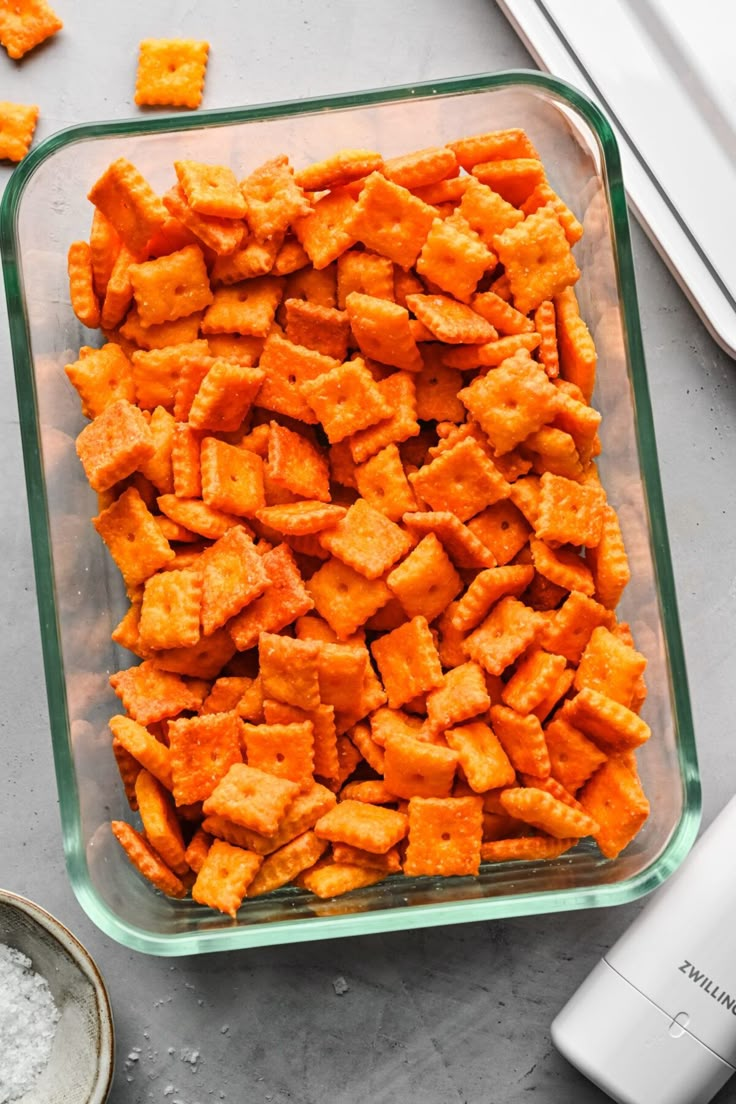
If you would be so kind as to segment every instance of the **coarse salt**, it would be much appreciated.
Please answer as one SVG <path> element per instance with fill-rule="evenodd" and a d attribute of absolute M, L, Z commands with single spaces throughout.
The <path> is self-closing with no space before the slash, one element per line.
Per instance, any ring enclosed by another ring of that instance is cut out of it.
<path fill-rule="evenodd" d="M 45 979 L 33 971 L 31 960 L 16 949 L 0 943 L 0 1104 L 9 1104 L 27 1093 L 48 1062 L 57 1025 L 60 1015 Z"/>

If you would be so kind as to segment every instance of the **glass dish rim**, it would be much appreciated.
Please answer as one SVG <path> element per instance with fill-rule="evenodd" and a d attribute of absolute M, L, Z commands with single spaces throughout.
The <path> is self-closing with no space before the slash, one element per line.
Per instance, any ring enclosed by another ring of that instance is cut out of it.
<path fill-rule="evenodd" d="M 560 79 L 533 70 L 508 70 L 342 94 L 177 115 L 146 116 L 76 125 L 54 133 L 29 154 L 13 172 L 0 205 L 0 238 L 20 425 L 49 716 L 66 865 L 72 888 L 81 906 L 102 931 L 129 948 L 163 957 L 511 917 L 619 904 L 631 901 L 655 889 L 679 866 L 694 842 L 700 821 L 701 795 L 692 719 L 646 373 L 625 194 L 616 139 L 603 113 L 583 94 Z M 53 583 L 48 514 L 36 412 L 36 393 L 27 316 L 21 287 L 16 224 L 26 185 L 43 162 L 65 146 L 91 139 L 200 129 L 304 114 L 503 89 L 516 85 L 541 89 L 582 116 L 598 140 L 613 225 L 612 243 L 622 294 L 622 320 L 638 425 L 637 446 L 645 490 L 651 547 L 658 583 L 660 613 L 673 690 L 672 703 L 683 804 L 682 812 L 663 851 L 636 875 L 615 883 L 425 905 L 404 906 L 335 916 L 285 920 L 204 931 L 164 934 L 152 932 L 124 922 L 92 887 L 83 845 L 78 794 L 70 744 L 66 694 Z"/>

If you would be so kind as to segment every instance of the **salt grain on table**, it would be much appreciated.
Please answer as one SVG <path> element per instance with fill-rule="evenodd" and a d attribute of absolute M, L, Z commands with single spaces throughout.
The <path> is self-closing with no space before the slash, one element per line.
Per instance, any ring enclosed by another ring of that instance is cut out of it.
<path fill-rule="evenodd" d="M 0 942 L 0 1104 L 7 1104 L 25 1095 L 48 1063 L 56 1029 L 60 1016 L 46 981 L 32 970 L 31 960 L 19 951 Z"/>

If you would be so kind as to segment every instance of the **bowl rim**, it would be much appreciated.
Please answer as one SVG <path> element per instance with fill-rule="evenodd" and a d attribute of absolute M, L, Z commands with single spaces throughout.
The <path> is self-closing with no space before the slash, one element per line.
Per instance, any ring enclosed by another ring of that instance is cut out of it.
<path fill-rule="evenodd" d="M 53 749 L 60 805 L 67 870 L 77 899 L 96 925 L 121 944 L 145 953 L 172 956 L 370 933 L 626 903 L 654 890 L 680 865 L 696 838 L 701 816 L 701 794 L 691 710 L 645 364 L 626 200 L 616 136 L 601 110 L 579 90 L 559 79 L 534 70 L 507 70 L 315 98 L 179 115 L 148 116 L 77 125 L 52 134 L 24 159 L 13 173 L 0 205 L 0 237 L 15 371 Z M 23 190 L 38 167 L 60 148 L 89 139 L 174 132 L 415 100 L 498 90 L 516 86 L 540 90 L 581 117 L 599 143 L 602 173 L 610 202 L 613 252 L 623 296 L 621 312 L 624 342 L 635 398 L 639 460 L 643 478 L 664 643 L 672 685 L 671 699 L 683 808 L 664 848 L 634 875 L 616 882 L 426 905 L 406 907 L 315 917 L 174 933 L 158 933 L 124 921 L 92 885 L 82 844 L 78 795 L 67 730 L 58 718 L 68 720 L 53 583 L 49 530 L 38 429 L 35 423 L 35 383 L 29 364 L 30 337 L 20 281 L 15 226 Z M 553 895 L 555 908 L 544 907 Z M 644 437 L 653 444 L 642 451 Z"/>
<path fill-rule="evenodd" d="M 91 983 L 93 987 L 100 1030 L 99 1061 L 97 1074 L 90 1097 L 83 1104 L 105 1104 L 111 1089 L 115 1065 L 115 1042 L 114 1023 L 110 998 L 101 972 L 89 951 L 62 921 L 37 903 L 18 893 L 0 888 L 0 904 L 8 905 L 24 913 L 35 923 L 44 929 L 73 959 L 77 967 Z"/>

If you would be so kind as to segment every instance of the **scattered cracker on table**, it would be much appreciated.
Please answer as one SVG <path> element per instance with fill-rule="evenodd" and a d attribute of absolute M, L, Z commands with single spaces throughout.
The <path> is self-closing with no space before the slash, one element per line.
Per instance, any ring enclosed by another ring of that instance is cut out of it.
<path fill-rule="evenodd" d="M 134 102 L 139 105 L 184 107 L 194 109 L 199 107 L 202 99 L 209 48 L 208 42 L 183 39 L 146 39 L 141 41 Z"/>
<path fill-rule="evenodd" d="M 0 160 L 21 161 L 28 151 L 33 137 L 40 109 L 34 105 L 24 105 L 0 100 Z"/>
<path fill-rule="evenodd" d="M 21 58 L 28 52 L 63 28 L 63 23 L 45 0 L 13 0 L 12 4 L 4 2 L 0 8 L 0 43 L 6 50 L 10 58 L 16 60 Z"/>
<path fill-rule="evenodd" d="M 139 807 L 146 837 L 115 827 L 133 863 L 165 892 L 181 893 L 234 917 L 243 900 L 292 885 L 323 899 L 398 875 L 475 876 L 482 862 L 549 861 L 588 837 L 610 858 L 629 844 L 648 814 L 634 752 L 651 734 L 639 712 L 646 698 L 645 659 L 615 610 L 630 576 L 621 527 L 597 474 L 600 416 L 589 404 L 595 380 L 595 348 L 572 289 L 579 275 L 572 251 L 582 225 L 551 188 L 525 132 L 507 129 L 387 159 L 370 150 L 344 150 L 302 168 L 282 153 L 260 165 L 178 161 L 172 186 L 160 197 L 131 162 L 119 157 L 89 189 L 95 211 L 88 243 L 80 238 L 70 252 L 70 294 L 77 316 L 89 326 L 100 322 L 108 342 L 100 351 L 85 345 L 65 370 L 89 421 L 76 440 L 79 457 L 99 500 L 95 526 L 123 576 L 130 603 L 112 637 L 141 660 L 109 679 L 126 715 L 112 719 L 113 751 L 130 808 Z"/>

